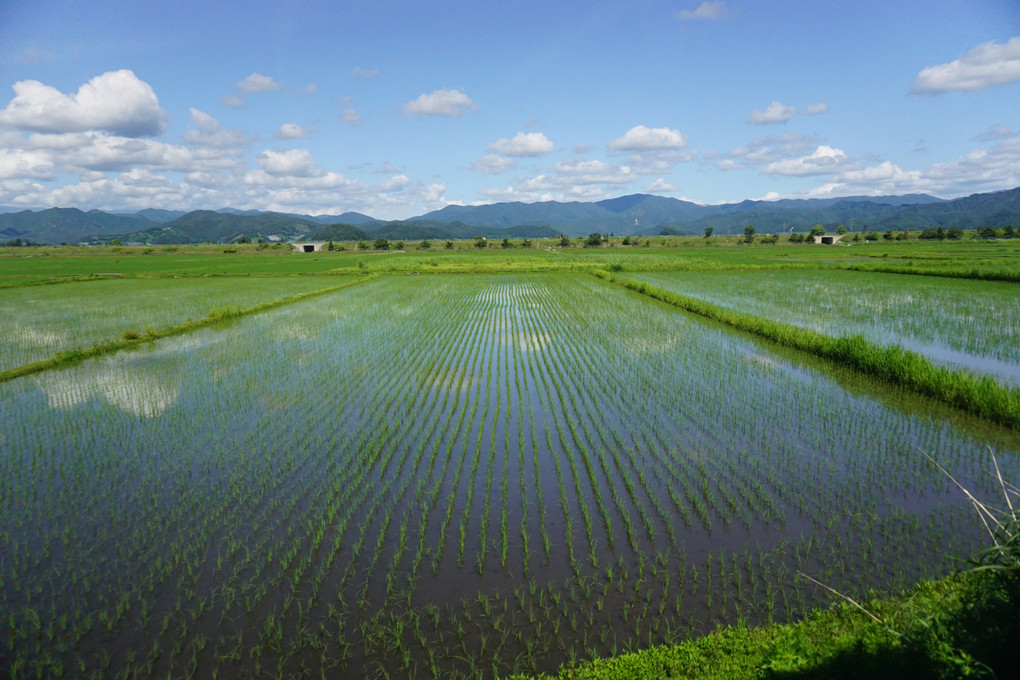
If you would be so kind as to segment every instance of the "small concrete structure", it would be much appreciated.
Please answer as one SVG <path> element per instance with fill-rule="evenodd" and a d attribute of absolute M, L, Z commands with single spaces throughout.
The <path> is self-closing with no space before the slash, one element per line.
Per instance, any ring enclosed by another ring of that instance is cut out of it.
<path fill-rule="evenodd" d="M 816 244 L 833 245 L 839 242 L 842 237 L 847 234 L 823 234 L 825 235 L 814 236 L 814 241 Z"/>
<path fill-rule="evenodd" d="M 297 252 L 308 253 L 321 251 L 327 242 L 297 242 L 291 244 Z"/>

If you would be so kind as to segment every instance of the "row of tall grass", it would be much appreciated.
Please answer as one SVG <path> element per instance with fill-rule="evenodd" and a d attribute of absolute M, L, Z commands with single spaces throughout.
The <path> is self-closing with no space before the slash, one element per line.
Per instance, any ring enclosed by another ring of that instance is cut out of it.
<path fill-rule="evenodd" d="M 1020 387 L 1020 328 L 1014 321 L 1020 318 L 1020 286 L 1010 283 L 885 274 L 866 274 L 855 271 L 809 269 L 805 270 L 639 273 L 631 277 L 683 295 L 694 297 L 719 306 L 835 336 L 858 334 L 879 345 L 896 344 L 924 355 L 937 364 L 990 375 L 1001 383 Z"/>
<path fill-rule="evenodd" d="M 1015 267 L 999 266 L 972 266 L 965 263 L 940 263 L 933 265 L 926 262 L 921 267 L 912 263 L 902 264 L 844 263 L 837 264 L 837 268 L 855 271 L 917 275 L 950 278 L 970 279 L 987 281 L 1020 282 L 1020 270 Z"/>
<path fill-rule="evenodd" d="M 921 355 L 897 346 L 880 346 L 859 335 L 833 337 L 807 329 L 720 307 L 702 300 L 663 289 L 648 283 L 602 270 L 596 270 L 591 273 L 600 278 L 699 315 L 757 335 L 784 346 L 808 352 L 848 366 L 915 392 L 944 402 L 978 416 L 1014 429 L 1020 429 L 1020 389 L 1003 386 L 989 377 L 935 365 Z"/>

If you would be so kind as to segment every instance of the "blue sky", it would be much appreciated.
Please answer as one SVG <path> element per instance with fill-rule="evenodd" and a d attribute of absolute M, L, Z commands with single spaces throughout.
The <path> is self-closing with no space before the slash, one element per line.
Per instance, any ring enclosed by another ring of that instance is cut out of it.
<path fill-rule="evenodd" d="M 644 191 L 708 204 L 766 198 L 927 193 L 947 198 L 1020 186 L 1020 5 L 1014 0 L 907 2 L 752 2 L 748 0 L 515 3 L 443 2 L 179 2 L 8 0 L 0 5 L 0 206 L 35 208 L 56 206 L 115 210 L 248 208 L 319 214 L 356 211 L 385 219 L 406 218 L 451 204 L 549 200 L 597 200 Z"/>

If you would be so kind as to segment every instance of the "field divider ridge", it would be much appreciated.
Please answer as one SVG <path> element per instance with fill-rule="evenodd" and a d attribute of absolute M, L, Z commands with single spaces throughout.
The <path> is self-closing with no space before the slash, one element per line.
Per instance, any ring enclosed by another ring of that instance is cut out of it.
<path fill-rule="evenodd" d="M 61 351 L 51 357 L 0 372 L 0 383 L 49 370 L 71 366 L 86 360 L 110 354 L 164 338 L 186 334 L 224 322 L 267 311 L 298 302 L 334 292 L 384 276 L 379 273 L 372 273 L 344 283 L 319 290 L 303 292 L 243 308 L 231 305 L 210 310 L 205 317 L 160 329 L 147 329 L 145 333 L 127 332 L 119 339 L 86 348 Z"/>
<path fill-rule="evenodd" d="M 908 390 L 943 402 L 977 416 L 1013 429 L 1020 429 L 1020 389 L 1003 386 L 990 377 L 936 365 L 919 354 L 896 345 L 881 346 L 860 335 L 836 337 L 758 316 L 729 310 L 707 302 L 600 269 L 594 269 L 589 272 L 596 277 L 687 311 L 794 349 L 807 352 L 841 364 Z"/>

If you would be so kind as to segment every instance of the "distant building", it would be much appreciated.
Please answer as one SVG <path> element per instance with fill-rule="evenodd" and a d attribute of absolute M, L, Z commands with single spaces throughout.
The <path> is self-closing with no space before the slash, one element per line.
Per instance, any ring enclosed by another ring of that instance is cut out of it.
<path fill-rule="evenodd" d="M 842 237 L 847 234 L 824 234 L 814 236 L 814 241 L 816 244 L 833 245 L 839 242 Z"/>

